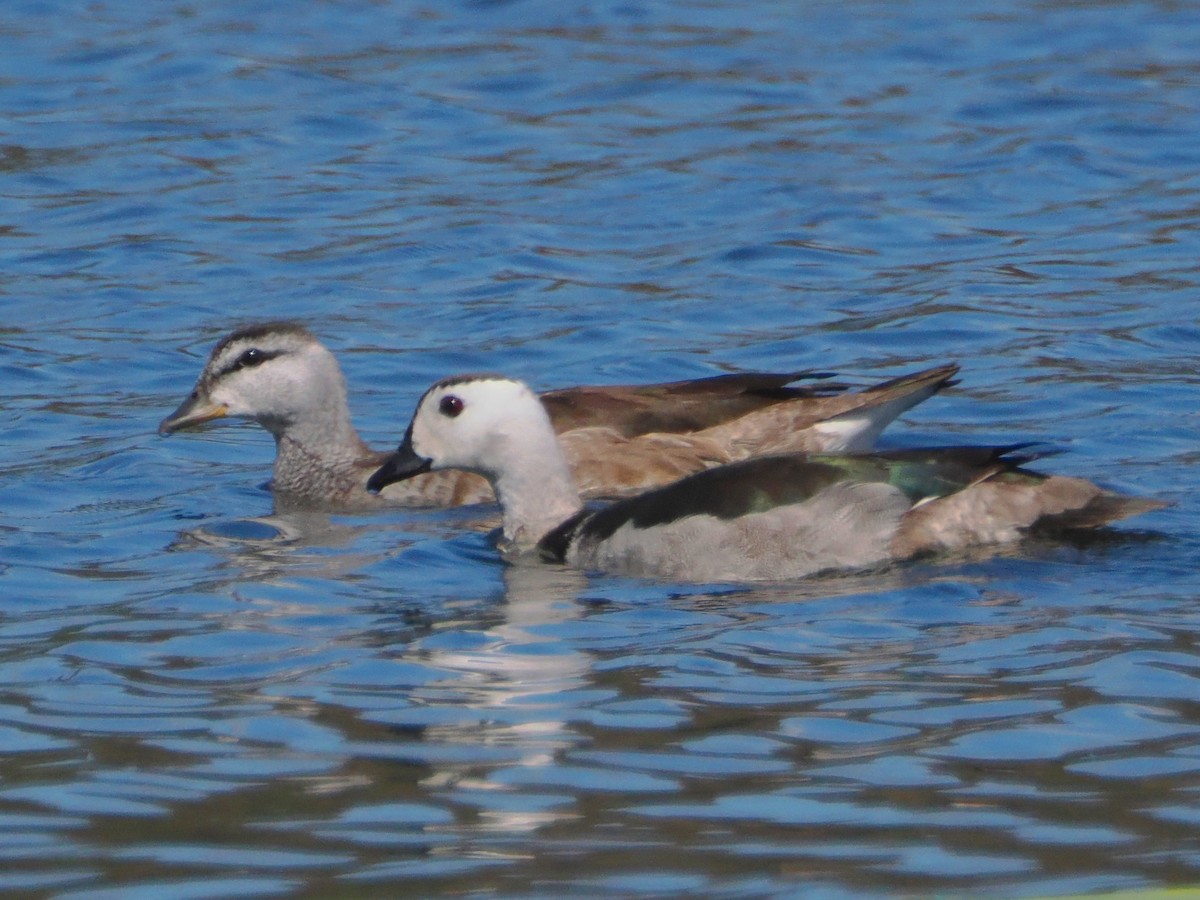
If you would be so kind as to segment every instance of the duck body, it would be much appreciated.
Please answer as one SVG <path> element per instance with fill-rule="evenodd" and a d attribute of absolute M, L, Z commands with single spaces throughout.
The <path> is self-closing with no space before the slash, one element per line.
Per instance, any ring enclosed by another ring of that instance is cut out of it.
<path fill-rule="evenodd" d="M 1015 447 L 973 447 L 848 456 L 792 455 L 754 459 L 700 472 L 673 484 L 575 517 L 541 538 L 536 551 L 544 558 L 584 569 L 684 580 L 722 582 L 796 579 L 828 571 L 865 569 L 922 555 L 1013 543 L 1034 532 L 1050 533 L 1091 528 L 1158 506 L 1156 502 L 1114 495 L 1083 479 L 1042 475 L 1020 467 L 1034 458 Z"/>
<path fill-rule="evenodd" d="M 548 392 L 542 399 L 555 432 L 560 434 L 579 489 L 587 497 L 620 497 L 671 482 L 687 474 L 759 453 L 801 449 L 826 450 L 867 448 L 893 418 L 953 382 L 957 367 L 950 364 L 889 381 L 855 393 L 832 386 L 797 386 L 796 380 L 824 377 L 824 373 L 738 374 L 661 384 L 577 387 Z M 252 419 L 270 432 L 277 443 L 270 487 L 283 505 L 336 510 L 372 509 L 385 505 L 450 506 L 493 501 L 494 495 L 486 480 L 471 472 L 444 470 L 408 480 L 377 494 L 367 491 L 366 481 L 388 455 L 368 447 L 352 424 L 345 380 L 334 355 L 302 324 L 284 321 L 246 326 L 227 335 L 215 345 L 191 394 L 158 427 L 164 435 L 224 418 Z"/>
<path fill-rule="evenodd" d="M 419 404 L 402 446 L 369 481 L 375 489 L 419 472 L 457 466 L 477 472 L 493 483 L 503 514 L 501 550 L 508 559 L 530 558 L 565 563 L 582 569 L 701 582 L 739 582 L 796 579 L 831 570 L 863 569 L 928 553 L 1015 542 L 1033 531 L 1092 528 L 1163 505 L 1156 501 L 1115 494 L 1082 479 L 1042 475 L 1023 467 L 1037 456 L 1021 446 L 940 448 L 848 455 L 793 453 L 750 459 L 698 472 L 675 482 L 595 509 L 584 507 L 542 403 L 521 383 L 493 377 L 449 379 L 432 387 Z"/>

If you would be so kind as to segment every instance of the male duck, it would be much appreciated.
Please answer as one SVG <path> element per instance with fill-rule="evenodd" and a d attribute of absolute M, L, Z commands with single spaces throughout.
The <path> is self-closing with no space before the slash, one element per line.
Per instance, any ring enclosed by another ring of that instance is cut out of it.
<path fill-rule="evenodd" d="M 490 481 L 502 508 L 502 550 L 508 558 L 529 554 L 581 568 L 693 581 L 789 580 L 827 570 L 862 568 L 923 553 L 1015 541 L 1031 530 L 1092 528 L 1163 505 L 1156 501 L 1118 495 L 1079 478 L 1041 475 L 1018 467 L 1032 458 L 1018 447 L 930 449 L 852 456 L 792 454 L 757 458 L 700 472 L 664 487 L 621 500 L 595 511 L 585 510 L 543 402 L 523 383 L 498 376 L 469 376 L 438 381 L 421 399 L 400 448 L 368 481 L 373 491 L 426 471 L 455 467 L 479 473 Z"/>
<path fill-rule="evenodd" d="M 882 429 L 897 416 L 952 382 L 958 367 L 949 364 L 885 382 L 863 391 L 838 393 L 789 385 L 812 374 L 739 374 L 656 385 L 567 388 L 541 395 L 555 430 L 561 434 L 579 488 L 586 497 L 619 496 L 669 482 L 704 468 L 771 451 L 869 449 Z M 273 434 L 277 447 L 271 488 L 287 503 L 330 509 L 372 508 L 385 502 L 396 505 L 442 506 L 489 501 L 494 497 L 484 478 L 459 471 L 426 475 L 376 496 L 366 491 L 366 480 L 388 455 L 366 446 L 351 422 L 345 381 L 334 355 L 304 326 L 283 320 L 240 328 L 217 342 L 191 394 L 158 427 L 163 435 L 226 416 L 253 419 Z"/>

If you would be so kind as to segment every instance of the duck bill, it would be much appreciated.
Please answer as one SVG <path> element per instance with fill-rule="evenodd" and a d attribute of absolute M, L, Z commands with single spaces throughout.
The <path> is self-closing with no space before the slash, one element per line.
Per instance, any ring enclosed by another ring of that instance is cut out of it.
<path fill-rule="evenodd" d="M 367 483 L 368 490 L 378 493 L 390 484 L 408 479 L 431 470 L 432 460 L 419 456 L 412 448 L 410 439 L 407 438 L 395 453 L 388 457 L 377 471 L 370 476 Z"/>
<path fill-rule="evenodd" d="M 166 435 L 219 418 L 226 417 L 229 409 L 223 404 L 215 404 L 210 401 L 205 400 L 193 393 L 171 414 L 161 421 L 158 430 L 159 434 Z"/>

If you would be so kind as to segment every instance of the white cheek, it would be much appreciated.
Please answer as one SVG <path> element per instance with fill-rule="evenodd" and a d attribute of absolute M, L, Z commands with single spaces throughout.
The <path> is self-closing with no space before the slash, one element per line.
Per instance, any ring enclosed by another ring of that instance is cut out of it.
<path fill-rule="evenodd" d="M 413 426 L 411 441 L 412 450 L 419 456 L 430 460 L 434 467 L 442 467 L 448 463 L 444 450 L 444 442 L 440 440 L 435 430 L 430 428 L 423 421 L 419 420 Z"/>
<path fill-rule="evenodd" d="M 272 403 L 274 394 L 262 382 L 256 386 L 251 379 L 245 377 L 244 370 L 225 380 L 213 393 L 212 399 L 216 402 L 227 406 L 231 414 L 240 415 L 254 415 L 260 413 L 263 407 Z"/>
<path fill-rule="evenodd" d="M 215 404 L 226 406 L 234 414 L 242 414 L 245 410 L 240 393 L 232 389 L 228 380 L 224 380 L 213 387 L 209 394 L 209 399 Z"/>
<path fill-rule="evenodd" d="M 431 420 L 420 422 L 414 430 L 413 447 L 418 454 L 432 460 L 435 468 L 459 468 L 475 471 L 480 464 L 478 449 L 481 438 L 475 418 L 467 411 L 459 416 L 452 418 L 439 413 Z"/>

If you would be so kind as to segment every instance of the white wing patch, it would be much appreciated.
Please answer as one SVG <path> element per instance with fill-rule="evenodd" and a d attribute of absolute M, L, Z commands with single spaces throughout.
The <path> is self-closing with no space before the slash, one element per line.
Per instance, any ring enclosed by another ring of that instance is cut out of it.
<path fill-rule="evenodd" d="M 882 429 L 873 427 L 873 422 L 864 415 L 856 415 L 833 418 L 811 425 L 812 431 L 822 436 L 826 440 L 821 446 L 821 452 L 835 453 L 860 452 L 872 449 L 876 438 Z"/>

